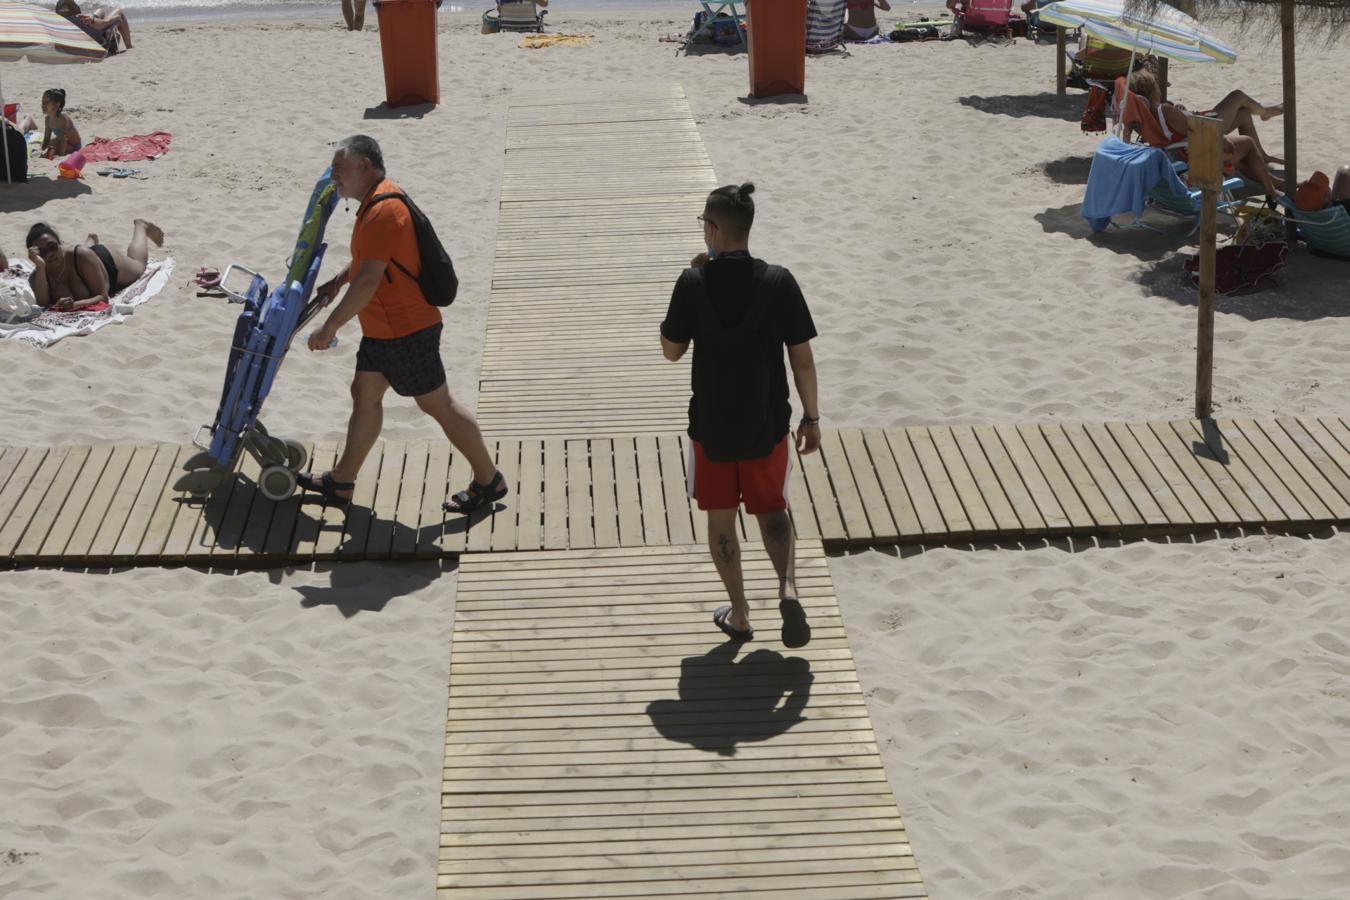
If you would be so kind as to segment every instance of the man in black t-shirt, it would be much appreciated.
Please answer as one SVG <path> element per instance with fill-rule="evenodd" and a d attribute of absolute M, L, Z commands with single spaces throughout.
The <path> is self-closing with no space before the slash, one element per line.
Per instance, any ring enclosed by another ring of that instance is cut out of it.
<path fill-rule="evenodd" d="M 789 443 L 791 407 L 783 357 L 785 346 L 804 413 L 795 436 L 799 453 L 815 452 L 820 440 L 814 362 L 809 342 L 817 333 L 802 293 L 790 271 L 751 257 L 747 244 L 754 215 L 753 184 L 718 188 L 710 194 L 702 216 L 707 252 L 698 255 L 677 281 L 661 332 L 664 357 L 678 362 L 693 341 L 694 351 L 688 433 L 693 441 L 688 471 L 688 492 L 707 513 L 712 557 L 732 602 L 714 611 L 714 624 L 736 642 L 753 639 L 745 594 L 736 528 L 739 504 L 758 519 L 762 537 L 779 579 L 783 643 L 796 648 L 809 642 L 810 630 L 795 588 L 794 539 L 787 500 L 791 463 Z"/>

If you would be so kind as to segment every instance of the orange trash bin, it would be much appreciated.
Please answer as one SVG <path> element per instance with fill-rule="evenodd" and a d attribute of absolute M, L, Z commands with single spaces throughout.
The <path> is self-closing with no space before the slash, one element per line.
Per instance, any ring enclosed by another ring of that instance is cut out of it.
<path fill-rule="evenodd" d="M 428 103 L 439 104 L 439 88 L 436 20 L 438 0 L 374 0 L 377 12 L 386 89 L 387 104 L 391 107 Z"/>
<path fill-rule="evenodd" d="M 759 98 L 785 94 L 804 95 L 807 0 L 745 0 L 751 97 Z"/>

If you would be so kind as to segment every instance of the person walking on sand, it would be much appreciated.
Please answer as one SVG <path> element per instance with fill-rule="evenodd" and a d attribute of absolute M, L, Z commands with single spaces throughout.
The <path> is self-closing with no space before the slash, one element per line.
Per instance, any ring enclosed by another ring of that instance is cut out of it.
<path fill-rule="evenodd" d="M 381 150 L 374 138 L 359 134 L 341 141 L 331 163 L 332 179 L 340 196 L 361 201 L 351 239 L 351 264 L 315 290 L 318 301 L 327 306 L 346 285 L 345 295 L 307 342 L 311 351 L 322 351 L 333 345 L 340 327 L 357 316 L 363 335 L 356 357 L 356 371 L 351 386 L 353 405 L 343 452 L 332 470 L 318 475 L 303 472 L 296 481 L 304 488 L 322 493 L 325 500 L 343 506 L 350 502 L 357 475 L 381 432 L 383 396 L 391 386 L 398 395 L 414 398 L 419 408 L 436 420 L 455 449 L 469 461 L 473 474 L 470 484 L 443 505 L 447 512 L 467 513 L 500 500 L 509 492 L 504 478 L 496 468 L 473 415 L 450 395 L 440 354 L 442 326 L 440 310 L 423 296 L 417 280 L 421 263 L 414 223 L 407 204 L 386 194 L 403 195 L 402 188 L 387 178 Z"/>
<path fill-rule="evenodd" d="M 688 434 L 692 440 L 687 489 L 708 517 L 709 545 L 714 563 L 732 603 L 714 611 L 713 623 L 735 642 L 753 639 L 736 530 L 738 507 L 757 517 L 764 543 L 778 577 L 783 644 L 792 648 L 806 645 L 811 631 L 795 588 L 794 531 L 786 508 L 791 456 L 788 440 L 792 410 L 783 358 L 785 347 L 804 412 L 795 435 L 796 448 L 803 454 L 817 451 L 820 441 L 816 375 L 810 341 L 818 335 L 801 290 L 789 270 L 752 257 L 747 244 L 754 217 L 753 183 L 720 187 L 709 194 L 701 220 L 707 247 L 678 278 L 661 331 L 663 354 L 672 363 L 682 358 L 692 341 L 694 348 Z"/>
<path fill-rule="evenodd" d="M 367 0 L 342 0 L 343 15 L 349 31 L 359 31 L 364 29 L 365 16 Z"/>

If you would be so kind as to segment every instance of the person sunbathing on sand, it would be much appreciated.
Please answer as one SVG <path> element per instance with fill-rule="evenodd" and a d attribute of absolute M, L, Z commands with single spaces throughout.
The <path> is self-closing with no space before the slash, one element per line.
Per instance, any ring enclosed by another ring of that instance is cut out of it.
<path fill-rule="evenodd" d="M 877 35 L 879 30 L 875 14 L 877 8 L 887 12 L 892 8 L 887 0 L 849 0 L 847 7 L 848 18 L 844 31 L 845 39 L 864 41 L 869 40 Z"/>
<path fill-rule="evenodd" d="M 1158 143 L 1163 146 L 1173 143 L 1186 141 L 1189 132 L 1188 115 L 1181 106 L 1162 101 L 1159 87 L 1153 73 L 1143 69 L 1133 72 L 1128 81 L 1129 90 L 1145 99 L 1160 128 L 1161 138 Z M 1254 135 L 1241 134 L 1223 139 L 1224 162 L 1262 185 L 1269 201 L 1273 203 L 1284 191 L 1284 182 L 1270 173 L 1268 161 Z M 1145 135 L 1143 123 L 1126 121 L 1124 139 L 1128 142 L 1135 131 Z"/>
<path fill-rule="evenodd" d="M 99 244 L 97 235 L 90 233 L 85 243 L 77 246 L 63 245 L 52 226 L 38 222 L 28 232 L 26 243 L 29 258 L 35 267 L 29 279 L 38 305 L 60 311 L 78 310 L 109 302 L 111 297 L 140 278 L 148 264 L 149 242 L 161 247 L 164 237 L 162 229 L 143 219 L 134 219 L 133 236 L 125 252 Z"/>
<path fill-rule="evenodd" d="M 88 12 L 83 11 L 76 0 L 58 0 L 55 10 L 58 14 L 76 23 L 104 44 L 114 29 L 121 37 L 123 49 L 132 49 L 131 33 L 128 19 L 121 7 L 114 8 L 99 6 Z"/>

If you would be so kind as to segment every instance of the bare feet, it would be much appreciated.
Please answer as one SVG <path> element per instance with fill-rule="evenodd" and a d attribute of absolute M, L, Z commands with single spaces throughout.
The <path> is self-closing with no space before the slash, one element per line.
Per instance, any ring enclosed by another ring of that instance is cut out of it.
<path fill-rule="evenodd" d="M 1261 114 L 1262 120 L 1267 120 L 1274 117 L 1282 115 L 1284 111 L 1282 103 L 1267 107 L 1263 107 Z"/>
<path fill-rule="evenodd" d="M 164 235 L 162 229 L 144 219 L 136 218 L 134 223 L 143 227 L 148 239 L 157 246 L 162 246 Z"/>
<path fill-rule="evenodd" d="M 87 235 L 85 243 L 88 246 L 93 246 L 99 243 L 99 239 L 97 233 L 92 233 L 92 232 Z"/>

